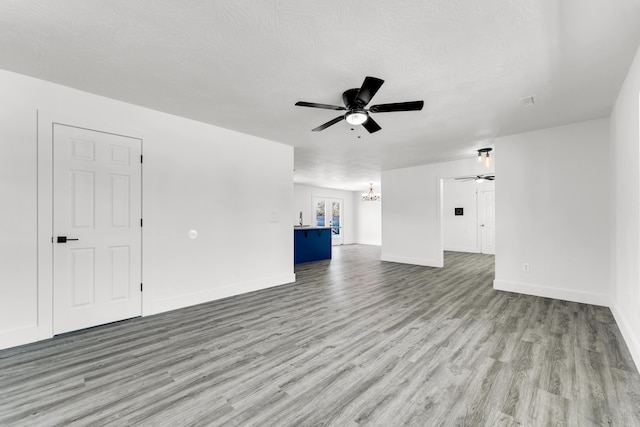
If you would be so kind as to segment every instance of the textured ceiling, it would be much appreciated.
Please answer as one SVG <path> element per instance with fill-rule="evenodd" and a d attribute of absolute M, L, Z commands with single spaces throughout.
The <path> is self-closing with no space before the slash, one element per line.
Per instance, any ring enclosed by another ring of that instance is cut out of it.
<path fill-rule="evenodd" d="M 0 5 L 0 68 L 288 144 L 295 147 L 295 182 L 354 190 L 366 190 L 369 182 L 379 183 L 381 170 L 473 156 L 477 148 L 491 146 L 494 137 L 608 115 L 640 40 L 640 0 L 341 0 L 307 1 L 285 0 L 182 1 L 138 0 L 101 0 L 15 1 L 1 0 Z M 359 125 L 352 131 L 344 121 L 319 133 L 309 130 L 339 115 L 335 111 L 295 107 L 296 100 L 341 105 L 341 94 L 346 89 L 359 86 L 367 74 L 386 81 L 371 103 L 376 104 L 424 99 L 426 107 L 420 112 L 377 113 L 374 117 L 383 130 L 370 135 Z M 517 100 L 536 94 L 536 105 L 523 108 Z"/>

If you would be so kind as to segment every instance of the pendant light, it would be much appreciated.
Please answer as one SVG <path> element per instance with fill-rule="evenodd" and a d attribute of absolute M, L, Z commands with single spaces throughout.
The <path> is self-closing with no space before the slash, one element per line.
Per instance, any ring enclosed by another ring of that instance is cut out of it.
<path fill-rule="evenodd" d="M 491 150 L 492 152 L 492 148 L 484 148 L 477 150 L 478 154 L 477 158 L 479 163 L 484 163 L 485 167 L 489 168 L 490 167 L 492 166 L 492 158 L 490 155 Z"/>

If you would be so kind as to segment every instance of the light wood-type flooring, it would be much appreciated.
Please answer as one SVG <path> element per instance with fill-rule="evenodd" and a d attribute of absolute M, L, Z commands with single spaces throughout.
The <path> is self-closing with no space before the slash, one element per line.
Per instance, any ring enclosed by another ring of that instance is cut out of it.
<path fill-rule="evenodd" d="M 13 425 L 286 426 L 544 426 L 640 426 L 640 378 L 609 309 L 492 290 L 494 267 L 491 255 L 446 253 L 444 269 L 381 262 L 379 247 L 354 245 L 334 248 L 334 259 L 296 266 L 298 282 L 175 311 L 63 335 L 53 339 L 0 352 L 0 426 Z"/>

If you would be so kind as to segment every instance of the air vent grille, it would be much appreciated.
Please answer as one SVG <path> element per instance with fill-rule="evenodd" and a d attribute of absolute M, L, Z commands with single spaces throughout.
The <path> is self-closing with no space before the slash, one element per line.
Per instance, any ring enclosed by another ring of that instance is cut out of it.
<path fill-rule="evenodd" d="M 519 100 L 519 102 L 521 105 L 526 107 L 535 105 L 538 101 L 536 96 L 535 95 L 531 95 L 531 96 L 524 97 Z"/>

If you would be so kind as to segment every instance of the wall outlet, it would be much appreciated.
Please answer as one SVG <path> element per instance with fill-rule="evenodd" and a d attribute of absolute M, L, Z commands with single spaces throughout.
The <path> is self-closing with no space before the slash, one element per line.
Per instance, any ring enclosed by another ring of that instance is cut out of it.
<path fill-rule="evenodd" d="M 527 263 L 523 263 L 522 267 L 524 272 L 529 272 L 529 264 Z"/>

